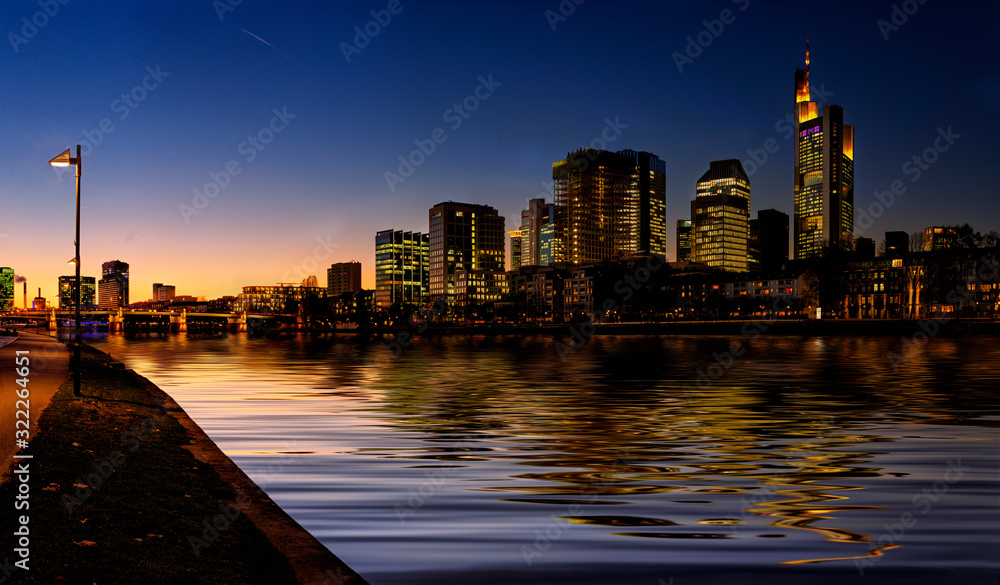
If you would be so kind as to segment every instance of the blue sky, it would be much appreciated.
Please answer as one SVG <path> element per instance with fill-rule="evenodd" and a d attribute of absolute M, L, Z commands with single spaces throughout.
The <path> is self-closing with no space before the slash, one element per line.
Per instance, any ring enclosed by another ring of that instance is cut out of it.
<path fill-rule="evenodd" d="M 793 70 L 803 65 L 806 34 L 812 38 L 811 78 L 855 127 L 855 207 L 865 209 L 897 179 L 907 188 L 864 234 L 880 240 L 883 231 L 968 222 L 981 231 L 1000 228 L 996 183 L 988 179 L 998 151 L 995 135 L 1000 126 L 1000 68 L 995 40 L 1000 18 L 997 2 L 768 2 L 760 0 L 677 2 L 540 1 L 488 2 L 269 2 L 257 1 L 87 2 L 57 0 L 0 4 L 6 140 L 0 146 L 0 263 L 27 277 L 31 297 L 39 286 L 50 299 L 73 251 L 73 177 L 56 173 L 45 162 L 71 145 L 84 144 L 82 256 L 84 275 L 97 275 L 102 262 L 118 258 L 132 265 L 132 301 L 147 299 L 153 282 L 175 283 L 178 293 L 213 297 L 238 293 L 242 285 L 290 281 L 315 273 L 325 283 L 325 266 L 338 261 L 361 260 L 366 286 L 373 287 L 374 233 L 384 228 L 427 230 L 427 208 L 445 199 L 493 205 L 513 227 L 526 200 L 546 191 L 553 162 L 605 135 L 608 150 L 647 150 L 667 161 L 668 258 L 673 259 L 673 225 L 688 215 L 695 182 L 713 160 L 738 157 L 747 165 L 770 138 L 778 147 L 752 174 L 751 211 L 772 207 L 792 214 L 791 143 L 781 122 L 793 107 Z M 950 128 L 953 137 L 916 178 L 903 167 Z M 419 145 L 435 147 L 403 182 L 389 186 L 386 177 Z M 679 68 L 675 59 L 699 33 L 707 46 Z M 355 45 L 356 27 L 378 32 L 365 45 L 345 58 L 344 44 Z M 454 105 L 477 106 L 455 127 Z M 474 99 L 482 78 L 493 82 Z M 195 199 L 207 187 L 212 199 Z"/>

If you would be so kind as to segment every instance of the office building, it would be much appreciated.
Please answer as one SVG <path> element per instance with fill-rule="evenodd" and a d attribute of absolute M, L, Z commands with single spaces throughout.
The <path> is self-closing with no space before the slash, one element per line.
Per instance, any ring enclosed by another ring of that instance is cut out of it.
<path fill-rule="evenodd" d="M 129 264 L 118 260 L 102 263 L 102 277 L 98 284 L 98 305 L 100 309 L 112 310 L 129 306 Z"/>
<path fill-rule="evenodd" d="M 14 286 L 15 274 L 13 269 L 9 267 L 2 267 L 0 270 L 0 311 L 8 311 L 13 309 L 14 303 Z"/>
<path fill-rule="evenodd" d="M 331 297 L 338 296 L 346 292 L 355 293 L 361 290 L 361 263 L 352 261 L 352 262 L 333 263 L 327 271 L 327 295 Z M 304 286 L 317 286 L 319 283 L 307 282 Z"/>
<path fill-rule="evenodd" d="M 676 252 L 677 256 L 676 260 L 680 262 L 691 261 L 691 232 L 692 224 L 691 220 L 681 219 L 676 220 Z"/>
<path fill-rule="evenodd" d="M 540 265 L 540 244 L 541 228 L 545 224 L 551 207 L 541 198 L 535 198 L 528 201 L 528 208 L 521 212 L 520 235 L 520 244 L 521 252 L 519 266 L 535 266 Z"/>
<path fill-rule="evenodd" d="M 508 230 L 506 234 L 510 237 L 511 245 L 511 251 L 510 255 L 511 261 L 511 270 L 517 270 L 521 265 L 522 244 L 521 237 L 521 230 Z"/>
<path fill-rule="evenodd" d="M 824 246 L 843 247 L 853 239 L 854 203 L 853 126 L 844 124 L 844 111 L 839 105 L 828 105 L 819 110 L 820 104 L 811 100 L 809 84 L 809 50 L 807 41 L 805 69 L 795 70 L 795 103 L 793 144 L 794 182 L 794 243 L 796 260 L 819 255 Z"/>
<path fill-rule="evenodd" d="M 550 205 L 545 224 L 541 228 L 539 245 L 540 249 L 539 256 L 539 265 L 544 266 L 550 266 L 556 263 L 566 262 L 566 208 L 558 205 Z"/>
<path fill-rule="evenodd" d="M 638 255 L 665 255 L 666 246 L 665 163 L 653 154 L 628 150 L 613 152 L 591 149 L 581 149 L 568 155 L 566 159 L 553 163 L 553 175 L 556 206 L 565 208 L 564 241 L 559 245 L 565 249 L 565 257 L 555 260 L 581 264 Z"/>
<path fill-rule="evenodd" d="M 453 202 L 438 203 L 429 210 L 429 227 L 430 295 L 432 300 L 441 299 L 451 304 L 455 297 L 455 273 L 457 269 L 504 271 L 505 240 L 504 217 L 499 215 L 496 209 L 483 205 Z"/>
<path fill-rule="evenodd" d="M 429 235 L 424 233 L 389 229 L 377 232 L 375 239 L 375 302 L 378 307 L 387 308 L 394 305 L 420 305 L 429 301 L 429 279 L 430 271 L 429 248 Z"/>
<path fill-rule="evenodd" d="M 153 283 L 153 292 L 152 301 L 170 301 L 176 296 L 175 285 L 165 285 L 161 283 Z"/>
<path fill-rule="evenodd" d="M 750 180 L 738 158 L 711 162 L 709 170 L 698 180 L 696 187 L 696 197 L 691 206 L 692 224 L 691 247 L 692 261 L 729 271 L 743 272 L 748 270 L 748 254 L 750 187 Z"/>
<path fill-rule="evenodd" d="M 76 275 L 72 276 L 62 276 L 58 277 L 59 309 L 70 309 L 75 310 L 75 300 L 77 299 L 76 280 Z M 79 297 L 81 310 L 92 310 L 96 309 L 95 299 L 96 285 L 95 277 L 81 276 L 80 281 L 81 285 L 81 289 Z"/>
<path fill-rule="evenodd" d="M 789 217 L 786 213 L 773 209 L 758 210 L 755 222 L 757 229 L 757 238 L 756 247 L 759 251 L 760 257 L 759 270 L 767 272 L 780 271 L 789 259 Z"/>

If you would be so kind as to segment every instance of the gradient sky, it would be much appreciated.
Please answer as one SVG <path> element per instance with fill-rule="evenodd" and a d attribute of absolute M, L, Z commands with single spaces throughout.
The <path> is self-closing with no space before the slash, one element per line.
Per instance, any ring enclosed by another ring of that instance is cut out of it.
<path fill-rule="evenodd" d="M 331 262 L 360 260 L 365 288 L 374 288 L 374 234 L 386 228 L 427 231 L 427 208 L 446 199 L 494 205 L 514 228 L 527 199 L 547 193 L 552 163 L 601 136 L 608 118 L 626 125 L 606 148 L 647 150 L 667 161 L 668 259 L 674 260 L 674 220 L 688 217 L 696 182 L 711 160 L 741 158 L 774 138 L 778 148 L 752 175 L 751 213 L 770 207 L 792 214 L 792 147 L 779 122 L 793 109 L 793 70 L 803 65 L 806 34 L 812 38 L 811 82 L 845 110 L 845 122 L 855 126 L 855 208 L 865 209 L 898 178 L 907 189 L 864 233 L 880 241 L 884 231 L 969 222 L 979 231 L 1000 230 L 997 180 L 988 177 L 1000 151 L 1000 62 L 996 45 L 1000 6 L 992 1 L 904 3 L 913 13 L 885 38 L 878 21 L 892 22 L 893 2 L 768 2 L 761 0 L 632 3 L 603 1 L 442 2 L 402 0 L 399 12 L 348 62 L 342 48 L 390 2 L 269 2 L 246 0 L 219 16 L 220 1 L 68 2 L 49 18 L 36 0 L 1 3 L 4 141 L 0 147 L 0 263 L 28 278 L 29 296 L 56 297 L 57 276 L 73 272 L 74 190 L 72 173 L 58 174 L 46 161 L 72 145 L 84 144 L 82 235 L 83 274 L 99 276 L 101 262 L 117 259 L 131 263 L 131 301 L 149 299 L 152 282 L 175 284 L 178 293 L 214 297 L 239 293 L 242 285 L 295 281 L 314 273 L 325 284 L 325 269 Z M 439 127 L 447 139 L 391 191 L 384 176 Z M 727 8 L 735 16 L 707 46 L 680 72 L 673 58 Z M 231 163 L 241 170 L 199 212 L 185 219 L 181 208 Z M 950 128 L 959 137 L 916 179 L 903 165 L 933 145 L 940 129 Z M 481 75 L 499 84 L 456 129 L 444 113 L 475 92 Z M 295 116 L 252 158 L 243 142 L 271 125 L 274 108 Z M 123 93 L 143 99 L 127 106 Z M 569 15 L 550 24 L 561 8 Z"/>

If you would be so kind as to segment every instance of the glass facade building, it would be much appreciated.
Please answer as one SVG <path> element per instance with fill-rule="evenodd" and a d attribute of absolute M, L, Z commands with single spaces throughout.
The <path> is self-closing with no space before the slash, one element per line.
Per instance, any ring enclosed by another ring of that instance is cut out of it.
<path fill-rule="evenodd" d="M 59 309 L 75 309 L 75 299 L 77 298 L 76 283 L 76 277 L 75 276 L 62 276 L 58 277 Z M 81 283 L 80 306 L 81 310 L 92 310 L 96 309 L 95 299 L 96 283 L 94 277 L 81 276 Z"/>
<path fill-rule="evenodd" d="M 452 304 L 455 298 L 455 274 L 457 269 L 504 271 L 505 239 L 504 217 L 499 215 L 496 209 L 485 205 L 451 202 L 442 202 L 429 209 L 429 249 L 430 271 L 429 291 L 432 300 L 440 299 Z"/>
<path fill-rule="evenodd" d="M 750 180 L 738 158 L 710 162 L 710 168 L 697 182 L 695 200 L 691 203 L 692 221 L 691 252 L 693 261 L 729 271 L 743 272 L 748 270 L 749 207 L 750 203 Z"/>
<path fill-rule="evenodd" d="M 129 264 L 118 260 L 102 263 L 102 277 L 98 284 L 98 305 L 100 309 L 112 310 L 129 306 Z"/>
<path fill-rule="evenodd" d="M 429 235 L 418 232 L 395 230 L 378 231 L 375 240 L 375 270 L 376 284 L 375 297 L 377 306 L 384 308 L 399 304 L 425 304 L 429 299 L 429 276 L 430 272 L 429 249 Z"/>

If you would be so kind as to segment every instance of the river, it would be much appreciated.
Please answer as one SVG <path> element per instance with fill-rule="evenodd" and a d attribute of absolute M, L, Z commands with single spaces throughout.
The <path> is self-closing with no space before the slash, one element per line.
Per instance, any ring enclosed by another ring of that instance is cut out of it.
<path fill-rule="evenodd" d="M 422 338 L 388 349 L 383 338 L 299 334 L 273 339 L 183 334 L 129 338 L 119 334 L 90 334 L 87 339 L 166 390 L 243 470 L 297 521 L 374 585 L 477 583 L 574 583 L 680 585 L 687 583 L 884 582 L 938 583 L 959 577 L 966 583 L 995 583 L 1000 572 L 1000 442 L 1000 337 L 935 338 L 924 344 L 888 337 L 593 336 L 576 348 L 547 336 L 460 335 Z"/>

